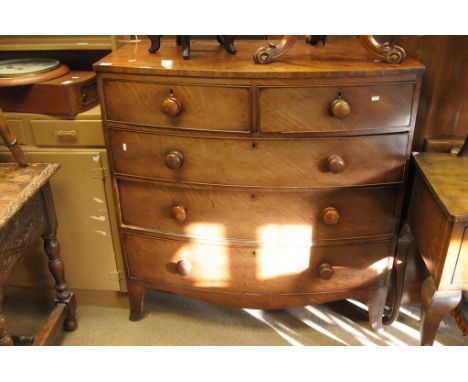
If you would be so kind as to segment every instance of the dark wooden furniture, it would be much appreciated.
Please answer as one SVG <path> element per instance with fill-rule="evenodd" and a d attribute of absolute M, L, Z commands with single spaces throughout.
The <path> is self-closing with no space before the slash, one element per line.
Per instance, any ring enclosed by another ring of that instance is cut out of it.
<path fill-rule="evenodd" d="M 260 42 L 239 42 L 237 56 L 205 54 L 188 61 L 182 59 L 175 44 L 168 42 L 158 57 L 147 54 L 147 45 L 124 46 L 95 64 L 104 119 L 106 143 L 109 152 L 122 247 L 124 252 L 132 320 L 138 319 L 142 311 L 144 292 L 148 289 L 160 289 L 232 306 L 272 309 L 351 298 L 368 301 L 370 322 L 375 330 L 380 329 L 394 255 L 400 214 L 423 66 L 412 59 L 396 65 L 368 61 L 358 42 L 329 44 L 328 49 L 318 50 L 308 44 L 297 44 L 291 49 L 287 62 L 257 65 L 250 58 Z M 310 60 L 311 54 L 318 55 L 320 59 Z"/>
<path fill-rule="evenodd" d="M 460 148 L 468 131 L 468 36 L 441 35 L 428 35 L 426 36 L 394 36 L 393 41 L 398 44 L 404 46 L 409 56 L 416 58 L 425 65 L 426 71 L 423 79 L 418 117 L 416 121 L 415 136 L 413 142 L 413 151 L 448 152 L 454 148 Z"/>
<path fill-rule="evenodd" d="M 181 46 L 182 50 L 182 57 L 185 59 L 189 59 L 191 50 L 191 35 L 176 35 L 176 41 L 177 45 Z M 231 35 L 217 35 L 216 38 L 218 42 L 228 53 L 232 54 L 236 53 L 237 50 L 234 44 L 235 36 Z M 151 40 L 151 44 L 148 50 L 151 53 L 155 53 L 160 49 L 161 43 L 161 35 L 150 35 L 147 37 Z"/>
<path fill-rule="evenodd" d="M 428 274 L 422 286 L 421 296 L 422 300 L 421 345 L 432 345 L 441 319 L 459 304 L 463 290 L 468 291 L 468 152 L 461 151 L 461 155 L 457 156 L 443 153 L 414 153 L 414 159 L 416 170 L 408 219 L 408 224 L 405 229 L 406 246 L 402 247 L 398 254 L 402 262 L 405 262 L 406 252 L 416 250 L 420 253 L 428 270 Z"/>
<path fill-rule="evenodd" d="M 0 135 L 11 149 L 12 153 L 21 165 L 14 164 L 0 163 L 0 345 L 13 345 L 13 339 L 8 332 L 5 318 L 1 312 L 3 286 L 16 262 L 23 256 L 34 238 L 42 236 L 44 243 L 44 248 L 49 260 L 50 271 L 55 281 L 56 297 L 56 306 L 45 325 L 34 341 L 34 345 L 42 345 L 49 344 L 56 327 L 63 321 L 65 330 L 71 331 L 77 328 L 77 322 L 75 317 L 76 303 L 73 293 L 69 291 L 64 276 L 64 266 L 60 257 L 59 244 L 57 240 L 57 223 L 52 195 L 49 184 L 49 179 L 60 167 L 56 164 L 32 164 L 26 165 L 21 151 L 17 145 L 13 135 L 4 122 L 3 116 L 0 109 Z"/>

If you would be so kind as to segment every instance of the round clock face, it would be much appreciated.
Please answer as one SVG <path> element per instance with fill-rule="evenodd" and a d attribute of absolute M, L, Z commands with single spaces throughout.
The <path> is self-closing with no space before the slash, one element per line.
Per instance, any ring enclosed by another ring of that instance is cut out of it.
<path fill-rule="evenodd" d="M 54 59 L 40 58 L 23 58 L 25 59 L 1 60 L 0 63 L 0 78 L 6 78 L 19 77 L 34 74 L 46 72 L 53 70 L 60 66 L 60 62 Z"/>

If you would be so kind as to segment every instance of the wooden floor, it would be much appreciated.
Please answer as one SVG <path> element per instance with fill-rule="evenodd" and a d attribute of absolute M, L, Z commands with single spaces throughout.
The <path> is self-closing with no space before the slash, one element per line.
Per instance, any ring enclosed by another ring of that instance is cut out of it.
<path fill-rule="evenodd" d="M 344 301 L 317 306 L 271 311 L 244 309 L 235 309 L 206 303 L 183 297 L 160 292 L 148 292 L 145 301 L 144 316 L 140 322 L 132 322 L 128 320 L 128 304 L 125 294 L 77 291 L 79 328 L 76 332 L 66 333 L 56 342 L 62 345 L 292 345 L 296 346 L 313 345 L 417 345 L 419 341 L 419 309 L 414 306 L 403 306 L 399 320 L 378 335 L 372 332 L 368 324 L 366 315 L 359 303 Z M 12 334 L 32 335 L 50 310 L 50 303 L 39 298 L 32 298 L 30 302 L 24 298 L 13 298 L 8 290 L 4 308 Z M 446 345 L 468 345 L 468 338 L 461 335 L 451 318 L 447 317 L 442 323 L 436 338 L 435 346 Z M 34 297 L 34 290 L 28 294 Z"/>

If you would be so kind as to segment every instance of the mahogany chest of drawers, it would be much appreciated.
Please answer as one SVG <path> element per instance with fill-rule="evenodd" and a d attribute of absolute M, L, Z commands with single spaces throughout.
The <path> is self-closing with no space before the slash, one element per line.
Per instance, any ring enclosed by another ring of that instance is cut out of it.
<path fill-rule="evenodd" d="M 358 45 L 346 44 L 320 49 L 299 42 L 283 61 L 265 65 L 254 64 L 251 56 L 259 46 L 258 42 L 238 42 L 237 55 L 227 55 L 213 43 L 203 42 L 203 52 L 194 44 L 191 60 L 182 60 L 175 43 L 167 42 L 155 56 L 147 53 L 148 43 L 124 46 L 95 64 L 103 114 L 106 145 L 109 152 L 121 241 L 124 254 L 132 320 L 140 317 L 145 289 L 161 289 L 231 306 L 272 309 L 351 298 L 368 301 L 370 320 L 374 330 L 380 327 L 392 268 L 407 168 L 418 102 L 422 65 L 410 59 L 399 65 L 372 62 Z"/>

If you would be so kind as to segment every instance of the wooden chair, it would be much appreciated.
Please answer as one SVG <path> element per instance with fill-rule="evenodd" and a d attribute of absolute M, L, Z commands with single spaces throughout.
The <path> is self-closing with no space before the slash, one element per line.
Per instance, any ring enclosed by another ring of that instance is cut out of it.
<path fill-rule="evenodd" d="M 37 335 L 32 338 L 32 345 L 45 345 L 50 344 L 58 326 L 63 322 L 64 330 L 71 331 L 77 329 L 77 322 L 75 317 L 76 307 L 76 301 L 73 293 L 69 291 L 64 275 L 64 265 L 61 259 L 59 243 L 57 239 L 57 220 L 49 180 L 59 168 L 59 164 L 27 164 L 24 154 L 8 125 L 0 108 L 0 135 L 18 163 L 0 163 L 0 345 L 14 345 L 14 338 L 8 333 L 5 317 L 2 313 L 3 287 L 16 262 L 24 255 L 31 243 L 37 236 L 41 236 L 44 241 L 44 248 L 48 258 L 50 272 L 55 281 L 56 296 L 55 301 L 55 306 L 46 323 Z"/>

